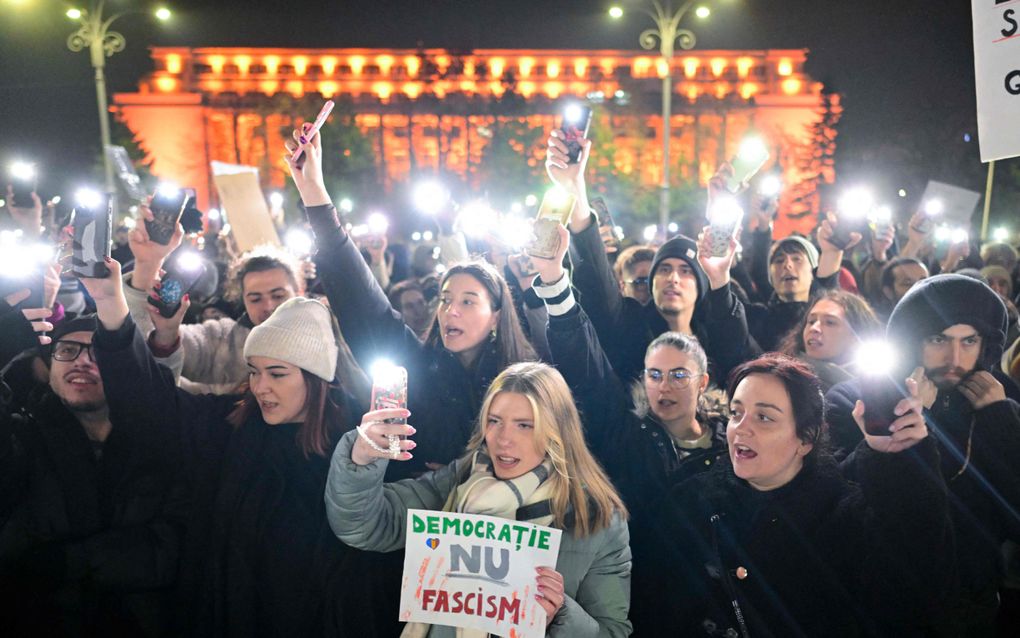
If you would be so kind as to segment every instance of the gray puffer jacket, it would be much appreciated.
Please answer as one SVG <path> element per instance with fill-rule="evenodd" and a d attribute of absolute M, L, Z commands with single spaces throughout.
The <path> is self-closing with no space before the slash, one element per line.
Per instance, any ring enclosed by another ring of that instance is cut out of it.
<path fill-rule="evenodd" d="M 334 451 L 325 493 L 326 511 L 332 529 L 345 544 L 364 550 L 386 552 L 404 547 L 407 509 L 441 510 L 456 485 L 460 460 L 418 478 L 383 484 L 383 480 L 388 460 L 378 460 L 366 466 L 355 465 L 351 459 L 351 452 L 358 433 L 352 430 L 343 437 Z M 566 595 L 565 602 L 549 626 L 547 636 L 576 638 L 629 636 L 632 627 L 627 618 L 629 609 L 631 557 L 627 524 L 617 516 L 610 527 L 583 538 L 575 536 L 568 530 L 564 530 L 556 569 L 563 575 Z M 454 638 L 456 629 L 436 625 L 431 628 L 429 638 Z"/>

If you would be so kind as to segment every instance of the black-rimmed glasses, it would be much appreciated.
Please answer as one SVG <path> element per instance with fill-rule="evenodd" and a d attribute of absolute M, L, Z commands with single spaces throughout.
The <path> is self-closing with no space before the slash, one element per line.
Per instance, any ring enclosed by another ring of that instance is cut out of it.
<path fill-rule="evenodd" d="M 92 344 L 67 340 L 60 340 L 53 344 L 52 353 L 52 359 L 63 362 L 71 362 L 76 360 L 80 355 L 83 350 L 87 350 L 90 359 L 95 360 L 95 358 Z"/>

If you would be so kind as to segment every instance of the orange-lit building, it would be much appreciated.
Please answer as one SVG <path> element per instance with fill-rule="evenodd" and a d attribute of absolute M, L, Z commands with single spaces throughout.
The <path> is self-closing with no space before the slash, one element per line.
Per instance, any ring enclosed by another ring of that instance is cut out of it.
<path fill-rule="evenodd" d="M 275 95 L 338 97 L 351 99 L 357 124 L 374 142 L 379 171 L 387 187 L 408 178 L 412 170 L 449 172 L 466 175 L 488 141 L 486 130 L 495 118 L 514 117 L 551 130 L 566 98 L 606 99 L 632 96 L 642 110 L 627 109 L 631 127 L 613 115 L 613 131 L 640 131 L 634 135 L 615 133 L 616 165 L 622 172 L 638 171 L 641 182 L 654 186 L 661 176 L 662 126 L 659 104 L 662 73 L 670 72 L 674 79 L 671 152 L 681 178 L 704 180 L 734 152 L 743 134 L 753 129 L 767 138 L 789 181 L 798 180 L 794 158 L 811 144 L 810 127 L 820 119 L 821 85 L 803 74 L 806 50 L 695 51 L 678 54 L 668 66 L 657 56 L 645 52 L 612 50 L 475 50 L 467 52 L 440 50 L 218 48 L 153 48 L 155 71 L 142 79 L 137 93 L 114 95 L 115 109 L 154 158 L 153 173 L 198 187 L 204 205 L 211 192 L 210 160 L 261 166 L 267 186 L 283 186 L 286 169 L 279 157 L 289 113 L 274 113 L 267 107 Z"/>

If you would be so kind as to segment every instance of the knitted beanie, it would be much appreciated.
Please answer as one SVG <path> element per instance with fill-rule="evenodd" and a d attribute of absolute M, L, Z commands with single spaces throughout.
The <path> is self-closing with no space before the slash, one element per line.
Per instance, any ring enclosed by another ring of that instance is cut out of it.
<path fill-rule="evenodd" d="M 266 321 L 252 329 L 245 342 L 244 357 L 261 356 L 279 360 L 301 368 L 329 382 L 334 380 L 338 356 L 338 348 L 334 338 L 330 311 L 319 301 L 295 296 L 278 307 Z"/>
<path fill-rule="evenodd" d="M 697 286 L 697 301 L 700 302 L 708 292 L 709 288 L 708 278 L 697 259 L 697 245 L 695 241 L 683 235 L 678 235 L 663 244 L 655 253 L 650 270 L 650 275 L 654 281 L 655 273 L 660 263 L 664 260 L 670 258 L 680 259 L 688 264 L 694 273 Z"/>
<path fill-rule="evenodd" d="M 776 252 L 782 247 L 784 247 L 784 252 L 788 253 L 791 249 L 799 251 L 806 254 L 812 270 L 817 268 L 819 260 L 819 252 L 812 242 L 806 238 L 799 235 L 790 235 L 773 243 L 768 256 L 768 263 L 772 264 L 772 259 Z M 772 279 L 771 268 L 769 268 L 769 283 L 772 284 Z"/>
<path fill-rule="evenodd" d="M 940 333 L 953 325 L 964 324 L 974 327 L 983 338 L 982 362 L 989 370 L 998 363 L 1003 351 L 1007 328 L 1007 312 L 1004 303 L 990 287 L 981 281 L 958 274 L 940 274 L 917 282 L 896 305 L 890 316 L 887 328 L 887 336 L 891 342 L 913 348 L 913 355 L 908 363 L 914 366 L 920 362 L 918 355 L 924 337 Z"/>

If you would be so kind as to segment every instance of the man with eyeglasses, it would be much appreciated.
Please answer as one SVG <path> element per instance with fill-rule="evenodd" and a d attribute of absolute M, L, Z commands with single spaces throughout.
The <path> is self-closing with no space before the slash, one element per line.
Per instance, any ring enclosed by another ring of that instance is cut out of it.
<path fill-rule="evenodd" d="M 148 412 L 144 397 L 134 397 L 132 413 L 110 413 L 92 339 L 97 326 L 94 314 L 64 321 L 51 334 L 52 343 L 40 350 L 48 368 L 49 388 L 17 410 L 5 406 L 0 415 L 0 611 L 5 635 L 158 635 L 172 624 L 172 589 L 176 576 L 178 553 L 187 514 L 184 486 L 176 479 L 177 469 L 160 450 L 174 444 L 158 436 L 160 415 Z"/>

